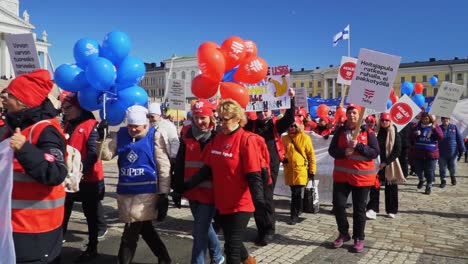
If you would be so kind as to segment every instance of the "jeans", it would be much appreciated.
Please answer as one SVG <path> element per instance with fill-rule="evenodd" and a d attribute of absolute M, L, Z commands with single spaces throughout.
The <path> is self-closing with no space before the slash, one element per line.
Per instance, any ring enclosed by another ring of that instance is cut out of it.
<path fill-rule="evenodd" d="M 339 183 L 333 182 L 333 206 L 335 213 L 335 217 L 338 228 L 338 230 L 342 235 L 349 234 L 349 225 L 345 208 L 348 196 L 350 192 L 352 193 L 353 213 L 353 239 L 364 240 L 365 236 L 364 229 L 365 231 L 366 217 L 366 209 L 367 199 L 369 192 L 370 186 L 360 187 L 351 185 L 347 183 Z"/>
<path fill-rule="evenodd" d="M 225 242 L 224 249 L 226 257 L 226 264 L 238 264 L 243 262 L 249 257 L 248 252 L 243 243 L 243 239 L 251 214 L 247 212 L 239 212 L 225 215 L 219 215 L 219 223 L 223 231 Z"/>
<path fill-rule="evenodd" d="M 396 215 L 398 211 L 398 184 L 390 184 L 385 183 L 385 209 L 387 214 L 391 213 Z M 369 201 L 367 205 L 367 210 L 372 210 L 379 214 L 380 191 L 380 188 L 376 188 L 373 186 L 370 188 Z"/>
<path fill-rule="evenodd" d="M 419 179 L 419 181 L 424 181 L 424 176 L 427 182 L 426 189 L 427 189 L 431 188 L 432 184 L 435 181 L 434 176 L 436 161 L 438 160 L 432 159 L 415 159 L 414 162 L 415 169 Z"/>
<path fill-rule="evenodd" d="M 216 263 L 220 261 L 222 257 L 221 247 L 216 233 L 213 228 L 212 224 L 212 220 L 215 213 L 214 205 L 202 203 L 194 200 L 189 200 L 190 208 L 194 219 L 193 236 L 194 240 L 193 241 L 191 264 L 201 264 L 205 263 L 205 257 L 207 248 L 208 248 L 212 260 Z"/>
<path fill-rule="evenodd" d="M 455 155 L 452 157 L 446 157 L 440 156 L 438 161 L 439 167 L 439 173 L 441 181 L 445 179 L 447 166 L 451 177 L 455 177 L 456 175 L 456 170 L 457 156 Z"/>

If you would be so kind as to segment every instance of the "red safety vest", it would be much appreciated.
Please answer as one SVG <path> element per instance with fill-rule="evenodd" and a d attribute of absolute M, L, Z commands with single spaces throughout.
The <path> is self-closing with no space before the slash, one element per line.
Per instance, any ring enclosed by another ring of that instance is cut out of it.
<path fill-rule="evenodd" d="M 333 178 L 334 182 L 347 182 L 353 186 L 374 186 L 376 181 L 376 171 L 374 161 L 365 157 L 358 153 L 359 152 L 354 151 L 352 155 L 341 159 L 335 159 L 334 163 Z M 338 140 L 338 148 L 345 149 L 348 145 L 345 133 L 340 133 Z M 358 135 L 357 141 L 361 143 L 366 144 L 368 143 L 368 133 L 365 131 L 361 131 Z"/>
<path fill-rule="evenodd" d="M 65 192 L 62 184 L 55 186 L 50 186 L 40 183 L 25 173 L 24 169 L 18 161 L 14 158 L 14 168 L 12 198 L 12 220 L 13 232 L 22 233 L 41 233 L 51 231 L 60 227 L 63 224 Z M 45 127 L 52 125 L 63 135 L 62 130 L 57 119 L 49 119 L 49 122 L 44 122 L 27 127 L 22 133 L 29 142 L 30 138 L 33 145 L 36 145 L 39 137 Z M 34 128 L 31 138 L 29 135 L 33 126 Z"/>
<path fill-rule="evenodd" d="M 273 125 L 273 131 L 275 144 L 278 156 L 280 156 L 279 157 L 281 163 L 283 161 L 285 152 L 284 147 L 282 143 L 281 136 L 278 132 L 276 126 L 277 118 L 273 116 L 271 119 L 272 119 Z M 252 132 L 254 132 L 255 133 L 257 122 L 255 119 L 253 122 L 252 128 Z"/>
<path fill-rule="evenodd" d="M 201 161 L 202 153 L 201 147 L 198 141 L 193 138 L 189 138 L 186 136 L 188 131 L 191 129 L 191 125 L 183 126 L 182 133 L 182 140 L 185 145 L 185 154 L 184 181 L 189 179 L 203 166 L 203 162 Z M 196 201 L 207 204 L 214 204 L 213 184 L 211 180 L 206 180 L 201 183 L 196 187 L 184 192 L 184 195 L 187 199 Z"/>
<path fill-rule="evenodd" d="M 95 126 L 97 121 L 93 119 L 88 119 L 78 125 L 70 136 L 68 140 L 68 144 L 73 147 L 80 151 L 81 156 L 83 161 L 87 154 L 87 145 L 89 137 Z M 93 169 L 88 172 L 83 176 L 82 181 L 89 182 L 96 182 L 101 181 L 104 177 L 103 167 L 102 164 L 102 160 L 99 159 L 94 165 Z"/>

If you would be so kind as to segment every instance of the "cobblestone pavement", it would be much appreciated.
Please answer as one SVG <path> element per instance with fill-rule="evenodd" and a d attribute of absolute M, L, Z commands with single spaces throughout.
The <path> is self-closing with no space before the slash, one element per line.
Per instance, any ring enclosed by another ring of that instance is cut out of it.
<path fill-rule="evenodd" d="M 250 254 L 256 257 L 258 263 L 434 263 L 468 263 L 468 163 L 458 162 L 458 183 L 455 187 L 450 184 L 450 179 L 444 190 L 438 187 L 440 180 L 436 176 L 436 183 L 430 196 L 423 194 L 424 189 L 418 190 L 416 186 L 418 181 L 415 176 L 409 177 L 407 182 L 399 186 L 400 203 L 397 218 L 392 219 L 383 214 L 379 214 L 376 220 L 367 221 L 366 230 L 365 251 L 358 254 L 350 252 L 351 242 L 339 249 L 331 249 L 331 243 L 338 234 L 334 217 L 330 212 L 332 204 L 326 203 L 321 205 L 321 212 L 317 214 L 302 214 L 298 225 L 292 226 L 285 224 L 289 218 L 289 197 L 275 197 L 277 212 L 277 233 L 274 242 L 264 247 L 257 247 L 252 243 L 256 234 L 255 224 L 252 217 L 246 234 L 245 241 Z M 183 209 L 170 208 L 168 218 L 163 222 L 155 224 L 167 246 L 174 263 L 189 263 L 191 251 L 191 213 L 186 205 Z M 115 162 L 105 163 L 106 187 L 107 192 L 104 202 L 106 217 L 109 223 L 109 233 L 99 245 L 99 256 L 93 263 L 117 263 L 116 258 L 123 226 L 117 219 L 115 186 L 117 178 Z M 72 215 L 63 251 L 63 263 L 71 263 L 79 254 L 87 240 L 85 220 L 78 203 Z M 133 263 L 156 263 L 157 259 L 141 239 Z M 381 212 L 385 212 L 383 202 L 381 198 Z M 349 216 L 353 213 L 348 209 Z M 352 227 L 352 220 L 350 216 L 350 224 Z"/>

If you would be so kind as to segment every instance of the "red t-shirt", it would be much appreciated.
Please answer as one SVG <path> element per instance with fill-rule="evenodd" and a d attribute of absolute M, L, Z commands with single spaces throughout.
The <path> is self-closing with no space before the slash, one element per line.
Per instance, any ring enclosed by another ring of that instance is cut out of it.
<path fill-rule="evenodd" d="M 220 214 L 230 214 L 238 212 L 254 212 L 254 207 L 246 176 L 248 173 L 261 171 L 260 160 L 254 144 L 249 137 L 246 146 L 240 146 L 241 137 L 244 132 L 241 128 L 232 134 L 228 135 L 220 133 L 215 136 L 204 149 L 203 154 L 204 163 L 212 169 L 213 177 L 214 201 L 215 207 L 219 210 Z"/>

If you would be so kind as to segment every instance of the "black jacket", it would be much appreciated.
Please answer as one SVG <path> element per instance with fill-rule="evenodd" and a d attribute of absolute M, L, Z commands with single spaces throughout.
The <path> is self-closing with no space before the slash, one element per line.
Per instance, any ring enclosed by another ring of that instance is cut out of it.
<path fill-rule="evenodd" d="M 14 156 L 23 167 L 26 173 L 40 183 L 51 186 L 54 186 L 62 183 L 67 175 L 67 170 L 65 158 L 66 143 L 61 133 L 55 127 L 49 126 L 42 131 L 35 146 L 27 141 L 22 148 L 14 153 Z M 62 227 L 56 229 L 48 232 L 31 234 L 25 233 L 13 233 L 17 263 L 44 263 L 52 261 L 60 255 L 62 244 Z M 27 109 L 19 113 L 13 114 L 7 114 L 7 122 L 9 127 L 13 129 L 18 127 L 22 130 L 30 126 L 39 121 L 56 117 L 57 111 L 47 98 L 42 105 L 38 107 Z M 54 155 L 56 161 L 52 162 L 47 161 L 44 156 L 45 152 Z"/>

